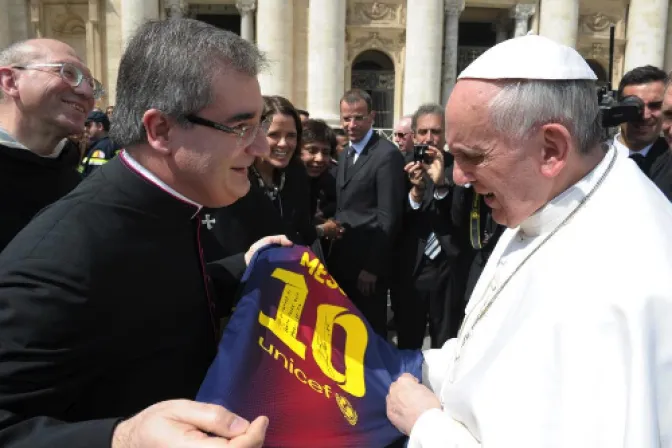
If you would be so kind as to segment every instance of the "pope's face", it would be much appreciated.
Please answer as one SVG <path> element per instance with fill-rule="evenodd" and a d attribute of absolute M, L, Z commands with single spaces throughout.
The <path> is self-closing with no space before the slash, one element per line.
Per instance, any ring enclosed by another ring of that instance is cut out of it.
<path fill-rule="evenodd" d="M 490 122 L 489 113 L 489 103 L 501 89 L 493 83 L 476 80 L 461 80 L 455 86 L 446 108 L 446 142 L 454 158 L 454 179 L 457 184 L 462 185 L 469 183 L 476 192 L 484 196 L 485 203 L 492 209 L 492 216 L 495 221 L 508 227 L 515 227 L 530 216 L 546 202 L 551 186 L 548 179 L 541 175 L 539 149 L 544 146 L 540 136 L 534 136 L 523 143 L 516 142 L 494 129 Z"/>

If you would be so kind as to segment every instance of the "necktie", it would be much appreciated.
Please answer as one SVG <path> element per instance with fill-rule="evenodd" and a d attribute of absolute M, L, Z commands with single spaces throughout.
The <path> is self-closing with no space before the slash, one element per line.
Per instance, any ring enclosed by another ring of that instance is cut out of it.
<path fill-rule="evenodd" d="M 645 156 L 642 155 L 638 153 L 634 153 L 629 156 L 643 171 L 644 160 L 645 162 Z"/>
<path fill-rule="evenodd" d="M 348 154 L 346 158 L 346 173 L 351 169 L 355 162 L 355 157 L 356 153 L 355 149 L 351 147 L 348 152 Z"/>
<path fill-rule="evenodd" d="M 427 257 L 431 260 L 435 259 L 441 251 L 440 245 L 435 233 L 433 231 L 427 240 L 424 252 Z"/>

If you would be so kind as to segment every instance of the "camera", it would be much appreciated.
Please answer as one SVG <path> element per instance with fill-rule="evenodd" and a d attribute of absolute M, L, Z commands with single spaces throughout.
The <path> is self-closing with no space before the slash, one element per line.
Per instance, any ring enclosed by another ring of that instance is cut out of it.
<path fill-rule="evenodd" d="M 426 164 L 431 164 L 433 160 L 432 154 L 428 153 L 429 146 L 425 144 L 421 144 L 419 145 L 414 145 L 414 159 L 413 157 L 414 162 L 420 162 Z"/>
<path fill-rule="evenodd" d="M 638 122 L 643 121 L 645 105 L 641 99 L 635 96 L 626 96 L 620 101 L 614 100 L 616 93 L 605 88 L 598 91 L 598 98 L 600 110 L 602 118 L 602 124 L 603 128 L 615 127 L 623 123 L 630 122 Z"/>

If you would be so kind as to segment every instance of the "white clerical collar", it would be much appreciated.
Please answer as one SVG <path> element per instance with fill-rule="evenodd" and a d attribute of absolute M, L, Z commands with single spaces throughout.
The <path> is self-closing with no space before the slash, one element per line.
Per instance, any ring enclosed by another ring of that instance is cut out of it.
<path fill-rule="evenodd" d="M 647 146 L 639 151 L 634 151 L 629 149 L 621 140 L 621 133 L 618 133 L 614 138 L 614 145 L 618 151 L 620 153 L 628 157 L 634 154 L 639 154 L 645 158 L 655 142 Z"/>
<path fill-rule="evenodd" d="M 192 218 L 196 216 L 201 210 L 203 206 L 200 204 L 186 197 L 172 188 L 139 163 L 126 151 L 122 150 L 119 155 L 133 170 L 150 182 L 176 198 L 197 208 L 196 212 Z"/>
<path fill-rule="evenodd" d="M 371 128 L 364 137 L 363 139 L 356 143 L 355 142 L 351 142 L 351 146 L 355 151 L 357 155 L 360 155 L 368 143 L 371 138 L 373 134 L 373 128 Z"/>
<path fill-rule="evenodd" d="M 4 128 L 0 127 L 0 144 L 10 147 L 27 150 L 32 152 L 29 148 L 17 140 L 11 135 Z M 58 143 L 50 154 L 46 155 L 41 155 L 37 153 L 33 152 L 35 154 L 40 157 L 47 158 L 56 158 L 60 155 L 68 140 L 67 138 L 62 140 Z"/>
<path fill-rule="evenodd" d="M 519 228 L 523 235 L 532 237 L 553 231 L 581 202 L 595 186 L 607 169 L 612 159 L 617 156 L 617 149 L 611 148 L 599 164 L 594 169 L 578 182 L 553 199 L 534 214 L 521 223 Z"/>

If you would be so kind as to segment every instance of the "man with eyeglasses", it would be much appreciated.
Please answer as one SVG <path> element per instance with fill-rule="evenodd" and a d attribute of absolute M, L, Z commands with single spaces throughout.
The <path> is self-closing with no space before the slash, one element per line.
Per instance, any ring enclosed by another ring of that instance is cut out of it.
<path fill-rule="evenodd" d="M 266 62 L 256 47 L 232 33 L 189 18 L 144 23 L 129 42 L 119 66 L 115 114 L 110 137 L 126 149 L 26 226 L 0 256 L 0 444 L 4 447 L 58 448 L 261 447 L 269 420 L 261 416 L 250 422 L 216 405 L 192 402 L 215 354 L 220 335 L 218 299 L 213 294 L 201 246 L 202 209 L 228 206 L 249 192 L 248 169 L 256 158 L 269 153 L 261 123 L 262 101 L 257 75 Z M 16 73 L 53 77 L 58 83 L 70 78 L 70 71 L 49 66 L 37 69 L 16 69 Z M 285 237 L 268 237 L 254 244 L 244 256 L 247 264 L 258 248 L 270 243 L 291 245 Z M 80 129 L 87 114 L 66 114 L 54 100 L 51 110 Z M 74 91 L 89 99 L 86 110 L 93 106 L 93 84 L 81 82 Z M 4 69 L 3 90 L 11 92 L 10 72 Z M 60 101 L 77 99 L 63 88 Z M 220 261 L 223 272 L 228 261 Z"/>
<path fill-rule="evenodd" d="M 412 118 L 409 114 L 408 116 L 404 116 L 399 119 L 394 127 L 393 140 L 405 157 L 407 162 L 412 161 L 407 158 L 412 156 L 413 148 L 414 144 L 413 139 L 413 133 L 411 127 L 411 120 Z"/>
<path fill-rule="evenodd" d="M 80 151 L 65 137 L 82 132 L 87 115 L 93 107 L 95 98 L 101 93 L 97 83 L 71 47 L 59 41 L 48 39 L 36 39 L 16 43 L 0 52 L 0 217 L 0 252 L 33 217 L 40 210 L 71 191 L 79 183 L 80 178 L 70 156 Z"/>

